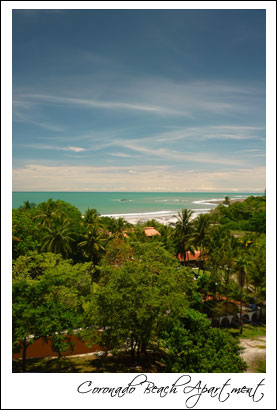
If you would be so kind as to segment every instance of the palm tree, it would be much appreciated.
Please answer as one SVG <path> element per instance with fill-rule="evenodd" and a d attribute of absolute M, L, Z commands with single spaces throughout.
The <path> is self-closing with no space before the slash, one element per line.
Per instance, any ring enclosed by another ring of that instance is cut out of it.
<path fill-rule="evenodd" d="M 57 210 L 55 208 L 55 202 L 51 199 L 47 200 L 49 201 L 40 204 L 37 215 L 33 219 L 37 219 L 42 226 L 46 226 L 50 227 L 51 223 L 53 219 L 57 214 Z"/>
<path fill-rule="evenodd" d="M 226 232 L 226 235 L 222 237 L 221 247 L 219 248 L 220 252 L 220 259 L 222 275 L 222 280 L 224 284 L 226 301 L 225 306 L 225 310 L 226 316 L 228 313 L 228 302 L 229 302 L 228 298 L 230 290 L 230 280 L 234 262 L 235 241 L 235 238 Z"/>
<path fill-rule="evenodd" d="M 90 226 L 94 225 L 98 223 L 99 214 L 96 209 L 92 209 L 88 208 L 84 215 L 83 220 L 86 226 Z"/>
<path fill-rule="evenodd" d="M 223 204 L 229 206 L 230 204 L 230 197 L 228 196 L 227 195 L 224 199 Z"/>
<path fill-rule="evenodd" d="M 26 210 L 32 209 L 36 207 L 36 204 L 34 203 L 30 203 L 28 200 L 23 202 L 24 205 L 19 208 L 22 208 Z"/>
<path fill-rule="evenodd" d="M 247 260 L 244 258 L 240 256 L 237 260 L 236 263 L 236 269 L 238 276 L 238 280 L 240 288 L 240 334 L 242 334 L 243 328 L 243 323 L 242 308 L 242 304 L 243 288 L 244 288 L 247 277 Z"/>
<path fill-rule="evenodd" d="M 97 225 L 92 225 L 94 226 L 90 226 L 86 233 L 82 235 L 83 241 L 78 243 L 78 246 L 82 248 L 86 257 L 90 258 L 91 261 L 95 264 L 97 264 L 100 259 L 100 253 L 105 250 L 104 246 L 106 239 L 103 235 L 103 234 L 99 232 Z"/>
<path fill-rule="evenodd" d="M 194 211 L 187 209 L 182 209 L 182 212 L 177 214 L 177 221 L 175 225 L 174 237 L 177 251 L 177 253 L 184 257 L 184 264 L 187 257 L 187 252 L 190 251 L 194 254 L 193 239 L 194 227 L 191 218 Z"/>
<path fill-rule="evenodd" d="M 122 217 L 118 217 L 120 218 L 116 219 L 113 227 L 113 232 L 115 235 L 117 237 L 121 239 L 125 239 L 124 232 L 127 226 L 127 222 Z"/>
<path fill-rule="evenodd" d="M 52 221 L 50 226 L 44 225 L 44 234 L 42 238 L 42 250 L 46 250 L 50 252 L 56 253 L 60 253 L 64 256 L 68 256 L 68 255 L 71 250 L 70 242 L 73 242 L 74 240 L 72 236 L 74 234 L 70 230 L 70 222 L 68 219 L 64 219 L 60 217 L 57 217 Z"/>
<path fill-rule="evenodd" d="M 204 251 L 204 246 L 207 240 L 209 232 L 210 222 L 209 215 L 204 214 L 200 214 L 193 222 L 194 226 L 194 230 L 193 237 L 195 244 L 200 247 L 200 263 L 202 267 L 202 269 L 204 268 L 202 258 Z M 199 271 L 200 269 L 200 264 L 199 266 Z"/>
<path fill-rule="evenodd" d="M 141 223 L 137 223 L 130 231 L 128 234 L 132 240 L 132 241 L 137 242 L 146 242 L 148 238 L 147 238 L 145 234 L 144 227 Z"/>

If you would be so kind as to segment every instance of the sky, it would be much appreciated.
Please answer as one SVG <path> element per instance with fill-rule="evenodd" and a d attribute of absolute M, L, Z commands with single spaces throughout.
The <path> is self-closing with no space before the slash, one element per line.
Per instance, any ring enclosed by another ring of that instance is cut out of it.
<path fill-rule="evenodd" d="M 13 42 L 13 191 L 148 191 L 263 192 L 265 188 L 265 144 L 266 140 L 265 117 L 265 10 L 13 10 L 12 34 Z"/>

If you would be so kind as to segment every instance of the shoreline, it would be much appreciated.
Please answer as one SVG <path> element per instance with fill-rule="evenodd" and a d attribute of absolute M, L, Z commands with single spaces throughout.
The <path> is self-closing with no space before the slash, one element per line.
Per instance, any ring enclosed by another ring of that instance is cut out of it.
<path fill-rule="evenodd" d="M 122 218 L 129 223 L 135 225 L 138 223 L 144 223 L 148 221 L 153 219 L 159 223 L 166 225 L 175 224 L 177 220 L 177 214 L 182 210 L 176 210 L 174 211 L 167 211 L 147 212 L 124 214 L 104 214 L 99 216 L 106 216 L 117 219 Z M 223 204 L 224 200 L 218 199 L 210 200 L 204 200 L 197 202 L 200 203 L 210 205 L 214 205 L 214 207 L 209 209 L 192 209 L 193 213 L 192 216 L 192 220 L 196 218 L 199 215 L 208 213 L 218 205 Z M 238 202 L 242 202 L 247 198 L 238 198 L 234 199 L 230 199 L 230 203 Z"/>

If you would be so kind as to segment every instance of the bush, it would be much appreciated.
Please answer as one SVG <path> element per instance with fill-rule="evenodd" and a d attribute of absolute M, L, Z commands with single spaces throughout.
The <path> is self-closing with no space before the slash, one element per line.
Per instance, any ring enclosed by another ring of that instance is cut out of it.
<path fill-rule="evenodd" d="M 170 372 L 176 372 L 181 373 L 185 372 L 194 373 L 224 373 L 243 372 L 246 368 L 246 363 L 240 358 L 240 348 L 237 341 L 224 331 L 212 328 L 210 323 L 205 316 L 194 310 L 188 310 L 185 318 L 180 321 L 176 321 L 173 327 L 168 331 L 163 333 L 163 345 L 166 349 L 168 354 L 167 369 Z"/>

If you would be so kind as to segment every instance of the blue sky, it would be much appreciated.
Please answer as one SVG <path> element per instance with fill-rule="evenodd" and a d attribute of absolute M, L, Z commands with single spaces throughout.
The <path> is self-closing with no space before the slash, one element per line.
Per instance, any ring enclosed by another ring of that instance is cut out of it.
<path fill-rule="evenodd" d="M 44 191 L 238 191 L 263 192 L 265 184 L 265 10 L 13 10 L 13 190 Z"/>

